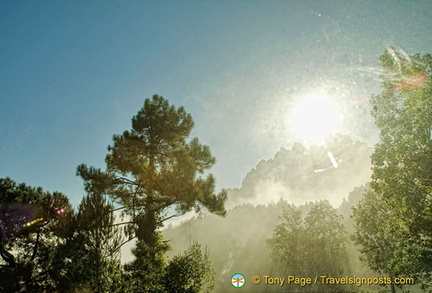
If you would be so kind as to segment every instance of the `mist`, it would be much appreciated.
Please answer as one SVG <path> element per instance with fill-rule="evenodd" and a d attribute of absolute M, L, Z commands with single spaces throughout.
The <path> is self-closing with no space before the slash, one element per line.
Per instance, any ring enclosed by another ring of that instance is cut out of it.
<path fill-rule="evenodd" d="M 164 236 L 172 247 L 171 256 L 187 248 L 192 241 L 197 241 L 209 248 L 211 260 L 216 272 L 216 292 L 224 292 L 233 287 L 226 281 L 233 272 L 239 271 L 247 275 L 265 275 L 277 271 L 271 257 L 271 249 L 267 242 L 272 236 L 277 225 L 281 223 L 281 217 L 285 209 L 290 206 L 298 207 L 304 216 L 316 204 L 323 201 L 328 202 L 332 207 L 343 215 L 343 222 L 349 231 L 353 231 L 352 213 L 351 208 L 359 202 L 368 183 L 371 179 L 371 167 L 370 158 L 373 148 L 364 142 L 355 141 L 347 135 L 337 134 L 327 139 L 325 144 L 305 146 L 299 143 L 294 143 L 291 149 L 281 148 L 272 159 L 262 160 L 245 176 L 239 189 L 228 189 L 227 216 L 222 218 L 205 213 L 167 226 L 163 231 Z M 359 254 L 354 247 L 350 247 L 350 264 L 346 267 L 358 274 L 374 275 L 372 271 L 359 269 Z M 262 288 L 258 286 L 250 288 L 251 292 L 262 292 Z M 337 163 L 336 167 L 328 155 L 330 149 Z"/>
<path fill-rule="evenodd" d="M 409 290 L 416 292 L 432 283 L 431 154 L 431 49 L 432 3 L 426 0 L 278 1 L 134 1 L 58 2 L 42 1 L 3 1 L 0 5 L 0 86 L 2 94 L 0 119 L 0 292 L 237 292 L 241 287 L 248 292 L 301 292 Z M 416 284 L 389 284 L 386 278 L 416 278 Z M 358 277 L 379 280 L 373 284 L 358 284 Z"/>

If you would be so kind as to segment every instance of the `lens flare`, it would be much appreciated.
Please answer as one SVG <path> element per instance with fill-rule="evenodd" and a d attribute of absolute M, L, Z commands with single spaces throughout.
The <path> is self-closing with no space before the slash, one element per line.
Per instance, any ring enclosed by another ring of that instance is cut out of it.
<path fill-rule="evenodd" d="M 405 76 L 394 88 L 395 90 L 399 90 L 404 91 L 415 89 L 423 86 L 427 84 L 429 80 L 429 78 L 427 74 L 423 72 L 418 73 L 407 76 Z"/>
<path fill-rule="evenodd" d="M 336 102 L 326 93 L 321 91 L 317 91 L 308 94 L 301 100 L 293 110 L 290 119 L 290 125 L 293 133 L 308 143 L 320 143 L 325 140 L 325 138 L 333 132 L 336 131 L 343 117 Z"/>
<path fill-rule="evenodd" d="M 33 225 L 38 222 L 43 221 L 43 218 L 38 218 L 34 220 L 23 225 L 23 227 L 31 227 L 29 226 Z"/>

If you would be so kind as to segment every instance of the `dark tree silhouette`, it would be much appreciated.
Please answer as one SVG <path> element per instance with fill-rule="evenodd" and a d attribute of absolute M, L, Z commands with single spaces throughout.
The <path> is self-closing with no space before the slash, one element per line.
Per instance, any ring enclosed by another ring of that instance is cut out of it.
<path fill-rule="evenodd" d="M 89 194 L 83 198 L 77 210 L 73 215 L 71 222 L 68 228 L 64 233 L 64 241 L 58 245 L 55 255 L 54 260 L 53 274 L 58 283 L 57 289 L 61 291 L 71 291 L 76 290 L 80 291 L 103 292 L 121 292 L 121 277 L 120 254 L 118 247 L 122 240 L 120 228 L 114 224 L 115 221 L 114 208 L 110 202 L 101 194 Z"/>
<path fill-rule="evenodd" d="M 142 291 L 148 290 L 147 286 L 154 281 L 164 265 L 162 255 L 169 247 L 162 241 L 158 230 L 167 219 L 183 214 L 194 209 L 199 212 L 203 207 L 215 214 L 224 215 L 225 211 L 226 191 L 214 194 L 215 178 L 211 175 L 204 176 L 206 171 L 215 163 L 215 158 L 211 154 L 209 147 L 201 144 L 197 138 L 187 139 L 194 125 L 191 115 L 186 112 L 183 107 L 176 108 L 161 96 L 156 95 L 151 99 L 146 99 L 144 105 L 132 119 L 132 131 L 126 131 L 121 135 L 113 135 L 113 145 L 108 147 L 109 152 L 106 158 L 106 171 L 80 164 L 76 173 L 83 178 L 87 191 L 91 192 L 108 194 L 119 204 L 123 207 L 123 212 L 130 217 L 130 222 L 126 223 L 126 232 L 130 239 L 137 237 L 137 243 L 133 252 L 136 258 L 128 268 L 135 274 L 140 271 L 141 277 L 135 276 L 134 280 L 140 280 L 141 285 L 134 286 Z"/>
<path fill-rule="evenodd" d="M 23 183 L 18 184 L 9 178 L 0 179 L 0 253 L 3 264 L 0 260 L 0 292 L 43 292 L 51 290 L 55 287 L 55 282 L 50 274 L 50 269 L 52 265 L 52 252 L 66 227 L 71 214 L 71 207 L 66 196 L 58 192 L 51 193 L 43 191 L 41 187 L 37 188 L 28 186 Z"/>

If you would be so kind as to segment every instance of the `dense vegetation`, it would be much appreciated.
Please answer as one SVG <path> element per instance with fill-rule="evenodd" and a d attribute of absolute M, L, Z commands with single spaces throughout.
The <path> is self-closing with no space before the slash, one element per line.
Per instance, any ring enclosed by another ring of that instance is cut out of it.
<path fill-rule="evenodd" d="M 58 192 L 51 193 L 7 178 L 0 179 L 0 292 L 208 292 L 212 291 L 227 292 L 231 287 L 229 280 L 234 273 L 242 273 L 249 279 L 255 275 L 312 277 L 322 275 L 334 277 L 354 276 L 367 277 L 414 277 L 415 285 L 398 285 L 387 283 L 374 286 L 338 285 L 292 286 L 291 290 L 311 292 L 377 290 L 430 290 L 432 275 L 432 84 L 432 55 L 403 55 L 390 48 L 381 56 L 383 92 L 371 98 L 372 114 L 380 131 L 380 141 L 373 151 L 364 144 L 341 135 L 330 138 L 326 147 L 305 147 L 297 143 L 289 150 L 281 149 L 273 159 L 261 162 L 246 177 L 241 188 L 215 193 L 215 178 L 207 173 L 215 161 L 208 147 L 200 143 L 197 138 L 187 139 L 194 125 L 192 118 L 182 107 L 176 108 L 159 95 L 145 101 L 144 105 L 132 119 L 132 129 L 114 137 L 106 158 L 106 169 L 102 170 L 83 164 L 77 167 L 77 173 L 83 180 L 87 194 L 76 209 L 72 208 L 66 195 Z M 163 227 L 166 220 L 194 211 L 199 214 L 177 226 Z M 121 264 L 120 247 L 133 239 L 132 262 Z M 275 286 L 266 287 L 248 284 L 247 292 L 279 292 L 286 289 Z M 333 166 L 326 156 L 330 150 L 338 162 L 337 168 Z M 334 202 L 346 197 L 336 209 Z M 372 175 L 369 169 L 369 157 L 372 164 Z"/>
<path fill-rule="evenodd" d="M 192 244 L 185 254 L 177 256 L 168 264 L 164 256 L 170 246 L 163 240 L 159 229 L 167 219 L 181 215 L 192 210 L 199 211 L 203 208 L 215 214 L 225 215 L 226 191 L 214 195 L 215 178 L 210 174 L 203 175 L 216 161 L 207 146 L 200 144 L 197 138 L 187 139 L 194 125 L 192 118 L 182 107 L 174 108 L 163 97 L 155 95 L 152 99 L 146 99 L 143 107 L 132 119 L 132 130 L 113 137 L 114 145 L 108 148 L 110 152 L 106 157 L 106 171 L 81 164 L 77 169 L 77 175 L 82 176 L 87 194 L 75 212 L 71 209 L 67 197 L 59 193 L 52 194 L 44 192 L 41 188 L 32 188 L 22 184 L 18 185 L 9 178 L 0 180 L 1 223 L 0 246 L 2 259 L 6 264 L 1 266 L 0 288 L 6 292 L 30 291 L 35 292 L 196 292 L 213 289 L 213 275 L 208 260 L 208 253 L 203 252 L 199 244 Z M 121 267 L 119 250 L 123 244 L 136 238 L 135 246 L 132 251 L 135 259 Z M 121 211 L 122 222 L 116 222 L 115 211 Z M 177 277 L 179 266 L 188 272 Z"/>

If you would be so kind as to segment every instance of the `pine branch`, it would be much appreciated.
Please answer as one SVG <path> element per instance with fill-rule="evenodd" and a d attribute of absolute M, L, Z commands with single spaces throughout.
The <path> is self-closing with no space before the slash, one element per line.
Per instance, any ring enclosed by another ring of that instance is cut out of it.
<path fill-rule="evenodd" d="M 171 219 L 172 218 L 181 216 L 185 214 L 187 212 L 182 212 L 184 213 L 176 214 L 172 215 L 166 218 L 165 218 L 158 222 L 158 224 L 161 224 L 167 220 Z"/>
<path fill-rule="evenodd" d="M 128 224 L 132 224 L 135 222 L 131 221 L 127 221 L 127 222 L 116 223 L 111 225 L 110 227 L 112 227 Z"/>
<path fill-rule="evenodd" d="M 109 256 L 110 256 L 116 252 L 124 245 L 136 238 L 136 236 L 135 236 L 133 237 L 132 237 L 127 240 L 126 240 L 118 246 L 112 250 L 112 251 Z"/>
<path fill-rule="evenodd" d="M 32 260 L 34 260 L 35 257 L 37 252 L 39 242 L 40 236 L 40 228 L 37 233 L 37 236 L 33 252 L 31 259 Z"/>

